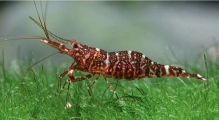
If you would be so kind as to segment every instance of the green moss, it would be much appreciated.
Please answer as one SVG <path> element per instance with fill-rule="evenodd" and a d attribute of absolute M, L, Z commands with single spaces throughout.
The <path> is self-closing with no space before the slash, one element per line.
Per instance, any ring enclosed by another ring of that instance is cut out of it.
<path fill-rule="evenodd" d="M 0 90 L 0 119 L 77 119 L 108 119 L 112 120 L 121 119 L 186 119 L 218 119 L 219 117 L 218 110 L 219 112 L 219 99 L 218 95 L 219 91 L 218 72 L 217 74 L 218 68 L 213 65 L 208 65 L 210 82 L 204 83 L 191 79 L 166 78 L 166 77 L 161 78 L 143 79 L 129 82 L 124 80 L 118 82 L 113 79 L 109 79 L 110 83 L 115 87 L 118 94 L 123 101 L 118 101 L 102 78 L 99 79 L 97 84 L 94 85 L 91 90 L 93 97 L 101 103 L 103 107 L 102 107 L 90 98 L 87 91 L 87 87 L 96 78 L 94 77 L 89 80 L 71 84 L 69 100 L 72 106 L 70 109 L 65 109 L 65 102 L 66 88 L 60 95 L 59 92 L 57 78 L 60 71 L 66 68 L 57 68 L 53 67 L 53 71 L 48 71 L 41 65 L 37 65 L 29 71 L 25 78 L 23 74 L 26 69 L 24 62 L 20 64 L 20 70 L 22 74 L 18 74 L 17 71 L 11 71 L 8 67 L 4 67 L 4 61 L 1 60 L 0 65 L 3 70 L 0 74 L 1 78 Z M 190 69 L 194 70 L 198 73 L 201 71 L 193 65 Z M 68 78 L 65 76 L 62 83 Z"/>

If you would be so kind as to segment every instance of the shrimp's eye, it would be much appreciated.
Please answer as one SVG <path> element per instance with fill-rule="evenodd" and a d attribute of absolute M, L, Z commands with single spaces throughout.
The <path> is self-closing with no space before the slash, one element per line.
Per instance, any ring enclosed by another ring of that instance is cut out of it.
<path fill-rule="evenodd" d="M 73 48 L 78 48 L 78 45 L 76 44 L 74 44 Z"/>

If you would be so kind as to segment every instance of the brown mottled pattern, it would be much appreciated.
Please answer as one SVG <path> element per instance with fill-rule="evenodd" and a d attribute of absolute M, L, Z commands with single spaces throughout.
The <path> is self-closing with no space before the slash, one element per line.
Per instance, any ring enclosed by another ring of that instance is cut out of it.
<path fill-rule="evenodd" d="M 155 62 L 151 61 L 151 60 L 141 53 L 133 51 L 107 52 L 98 48 L 89 47 L 85 45 L 79 43 L 75 40 L 70 41 L 69 43 L 71 44 L 72 48 L 71 50 L 67 48 L 63 45 L 59 43 L 49 40 L 43 40 L 42 38 L 41 42 L 43 42 L 59 50 L 62 54 L 67 54 L 73 58 L 77 64 L 75 66 L 74 64 L 74 69 L 77 69 L 85 72 L 89 72 L 91 74 L 101 74 L 106 77 L 111 78 L 124 79 L 131 80 L 143 78 L 148 77 L 148 78 L 156 76 L 157 77 L 165 76 L 180 77 L 188 77 L 198 79 L 202 81 L 208 81 L 200 75 L 198 74 L 191 74 L 180 68 L 173 66 L 159 64 Z"/>
<path fill-rule="evenodd" d="M 90 65 L 89 71 L 91 71 L 95 73 L 99 73 L 103 72 L 106 65 L 104 61 L 107 59 L 107 52 L 103 50 L 98 51 L 94 48 L 90 49 L 93 51 L 95 51 L 94 54 L 93 61 L 92 59 L 91 63 L 87 62 L 87 64 L 91 64 Z"/>

